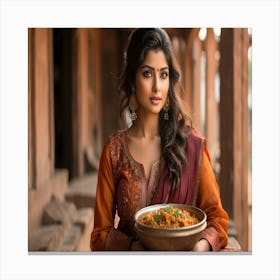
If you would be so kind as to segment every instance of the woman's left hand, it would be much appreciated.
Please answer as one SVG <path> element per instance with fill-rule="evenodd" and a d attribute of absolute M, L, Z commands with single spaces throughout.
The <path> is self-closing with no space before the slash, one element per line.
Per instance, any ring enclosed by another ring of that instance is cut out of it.
<path fill-rule="evenodd" d="M 192 250 L 192 251 L 203 252 L 207 251 L 211 251 L 211 247 L 209 243 L 206 239 L 202 239 L 198 241 Z"/>

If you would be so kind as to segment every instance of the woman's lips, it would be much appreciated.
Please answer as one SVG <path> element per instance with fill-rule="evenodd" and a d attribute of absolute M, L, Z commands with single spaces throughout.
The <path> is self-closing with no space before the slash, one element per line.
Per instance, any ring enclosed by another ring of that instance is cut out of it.
<path fill-rule="evenodd" d="M 154 105 L 158 105 L 161 101 L 162 99 L 159 97 L 151 97 L 150 99 L 152 104 Z"/>

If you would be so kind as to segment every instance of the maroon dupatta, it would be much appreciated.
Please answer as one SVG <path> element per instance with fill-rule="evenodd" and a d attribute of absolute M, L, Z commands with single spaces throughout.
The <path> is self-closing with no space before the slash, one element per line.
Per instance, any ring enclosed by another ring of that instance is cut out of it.
<path fill-rule="evenodd" d="M 208 156 L 209 156 L 204 143 L 205 142 L 203 138 L 199 137 L 197 133 L 193 130 L 188 134 L 187 139 L 186 152 L 187 162 L 182 172 L 181 179 L 178 187 L 175 191 L 170 194 L 170 181 L 167 177 L 165 170 L 159 180 L 158 186 L 156 188 L 152 199 L 150 204 L 169 203 L 177 203 L 189 205 L 195 205 L 197 197 L 199 180 L 200 169 L 202 160 L 202 155 L 204 147 L 206 151 Z"/>

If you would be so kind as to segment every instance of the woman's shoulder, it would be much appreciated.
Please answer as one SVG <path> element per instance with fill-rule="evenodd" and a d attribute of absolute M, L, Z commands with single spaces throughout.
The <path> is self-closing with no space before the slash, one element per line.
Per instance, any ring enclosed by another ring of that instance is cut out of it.
<path fill-rule="evenodd" d="M 122 138 L 125 132 L 125 130 L 117 130 L 113 132 L 108 136 L 107 141 L 107 142 L 118 140 Z"/>
<path fill-rule="evenodd" d="M 127 130 L 117 130 L 109 135 L 105 148 L 110 155 L 110 158 L 114 172 L 116 172 L 117 169 L 118 171 L 118 167 L 122 161 L 125 154 L 125 131 Z"/>
<path fill-rule="evenodd" d="M 205 138 L 202 136 L 201 135 L 195 127 L 187 126 L 185 127 L 185 131 L 188 141 L 203 142 L 205 141 Z"/>
<path fill-rule="evenodd" d="M 125 130 L 117 130 L 113 132 L 107 137 L 107 139 L 105 143 L 105 148 L 107 148 L 112 151 L 113 150 L 118 150 L 124 145 L 122 145 L 124 140 L 124 136 Z"/>

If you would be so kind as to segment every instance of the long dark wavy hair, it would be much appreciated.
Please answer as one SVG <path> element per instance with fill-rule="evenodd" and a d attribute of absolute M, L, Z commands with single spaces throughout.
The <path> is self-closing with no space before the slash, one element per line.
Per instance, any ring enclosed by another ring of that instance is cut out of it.
<path fill-rule="evenodd" d="M 181 109 L 175 93 L 175 85 L 179 82 L 180 76 L 179 70 L 177 70 L 174 64 L 174 57 L 169 37 L 163 29 L 155 28 L 141 28 L 134 31 L 129 38 L 128 45 L 124 58 L 124 69 L 121 77 L 119 89 L 121 94 L 121 115 L 128 106 L 129 99 L 132 94 L 132 88 L 135 83 L 136 72 L 143 63 L 148 51 L 151 50 L 162 50 L 164 53 L 168 63 L 169 69 L 169 88 L 168 92 L 169 102 L 169 120 L 164 120 L 164 111 L 160 110 L 159 123 L 159 131 L 161 139 L 161 150 L 163 161 L 163 167 L 166 171 L 171 183 L 171 190 L 175 190 L 180 181 L 181 172 L 187 160 L 185 152 L 186 144 L 186 136 L 187 132 L 186 127 L 187 120 L 190 120 L 190 129 L 191 127 L 191 119 Z"/>

